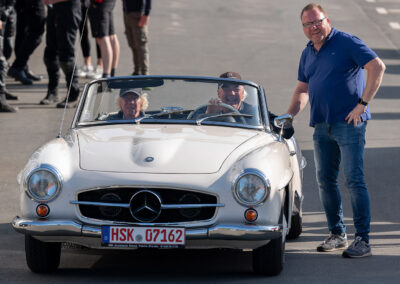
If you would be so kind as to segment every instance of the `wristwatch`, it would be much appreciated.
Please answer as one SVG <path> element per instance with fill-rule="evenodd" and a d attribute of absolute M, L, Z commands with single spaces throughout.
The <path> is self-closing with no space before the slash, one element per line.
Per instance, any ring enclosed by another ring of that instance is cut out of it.
<path fill-rule="evenodd" d="M 358 103 L 359 104 L 366 106 L 368 105 L 368 102 L 365 101 L 361 98 L 359 98 Z"/>

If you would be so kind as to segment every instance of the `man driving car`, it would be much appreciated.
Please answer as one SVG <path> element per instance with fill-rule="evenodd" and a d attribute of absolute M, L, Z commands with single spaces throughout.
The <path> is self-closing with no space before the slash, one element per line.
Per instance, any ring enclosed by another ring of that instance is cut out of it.
<path fill-rule="evenodd" d="M 209 116 L 213 114 L 228 113 L 232 112 L 236 110 L 242 114 L 247 114 L 252 116 L 250 117 L 243 117 L 247 124 L 252 125 L 258 125 L 258 112 L 256 107 L 244 101 L 247 95 L 244 86 L 232 82 L 223 82 L 218 85 L 217 98 L 213 98 L 209 100 L 207 107 L 200 108 L 191 116 L 195 118 L 200 118 L 204 116 Z M 235 72 L 225 72 L 218 77 L 225 78 L 242 79 L 239 73 Z M 280 133 L 280 129 L 273 125 L 276 115 L 268 111 L 269 121 L 270 121 L 272 130 L 277 133 Z M 284 128 L 282 135 L 284 138 L 289 139 L 294 133 L 293 127 Z M 240 122 L 242 118 L 237 118 L 237 122 Z M 226 105 L 226 106 L 220 104 L 222 103 Z M 228 108 L 229 106 L 233 108 Z"/>
<path fill-rule="evenodd" d="M 243 101 L 247 95 L 243 85 L 231 82 L 223 82 L 218 85 L 217 94 L 217 98 L 211 98 L 208 102 L 207 106 L 202 107 L 195 111 L 191 116 L 196 119 L 202 118 L 208 116 L 215 114 L 219 114 L 237 112 L 250 115 L 250 117 L 237 117 L 236 122 L 246 121 L 247 124 L 252 125 L 259 125 L 259 119 L 258 112 L 255 106 L 253 106 Z M 236 72 L 225 72 L 218 77 L 223 78 L 232 78 L 241 80 L 241 76 Z M 218 120 L 221 118 L 215 118 Z"/>
<path fill-rule="evenodd" d="M 246 93 L 244 87 L 240 85 L 234 83 L 226 82 L 219 84 L 217 92 L 218 98 L 214 98 L 209 101 L 209 104 L 206 110 L 206 113 L 219 113 L 232 112 L 227 108 L 219 105 L 221 102 L 231 106 L 235 109 L 242 113 L 249 114 L 256 114 L 256 108 L 243 101 L 246 97 Z M 225 72 L 218 77 L 223 78 L 235 78 L 241 80 L 241 76 L 236 72 Z"/>

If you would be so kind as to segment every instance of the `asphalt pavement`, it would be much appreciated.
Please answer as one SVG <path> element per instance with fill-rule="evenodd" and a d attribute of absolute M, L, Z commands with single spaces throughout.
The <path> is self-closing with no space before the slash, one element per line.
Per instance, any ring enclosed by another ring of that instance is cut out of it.
<path fill-rule="evenodd" d="M 286 248 L 286 263 L 281 275 L 271 278 L 255 277 L 251 271 L 251 254 L 244 252 L 220 251 L 144 251 L 134 255 L 63 250 L 60 269 L 56 274 L 44 276 L 32 274 L 25 264 L 23 236 L 13 231 L 9 222 L 19 211 L 19 186 L 16 180 L 19 172 L 35 149 L 69 127 L 74 110 L 67 110 L 62 128 L 63 110 L 37 104 L 46 95 L 47 77 L 43 61 L 44 41 L 29 60 L 30 69 L 45 76 L 42 81 L 31 86 L 26 86 L 7 78 L 7 88 L 21 98 L 9 103 L 19 108 L 17 114 L 0 113 L 0 283 L 85 283 L 89 281 L 106 283 L 295 283 L 398 283 L 400 262 L 400 206 L 400 189 L 398 178 L 400 163 L 400 26 L 400 0 L 325 0 L 319 2 L 325 7 L 334 27 L 356 35 L 373 48 L 386 64 L 387 70 L 381 87 L 370 108 L 374 119 L 368 122 L 365 161 L 366 182 L 370 192 L 372 214 L 371 233 L 372 257 L 361 259 L 344 259 L 339 252 L 317 254 L 315 247 L 327 234 L 325 218 L 319 201 L 314 172 L 312 130 L 308 125 L 309 113 L 308 107 L 295 120 L 296 135 L 308 163 L 304 173 L 304 231 L 298 240 L 288 242 Z M 153 75 L 167 74 L 217 76 L 226 71 L 237 71 L 246 79 L 263 85 L 266 91 L 269 108 L 275 113 L 281 114 L 285 112 L 296 84 L 298 60 L 307 41 L 302 31 L 299 14 L 308 1 L 289 0 L 281 1 L 249 0 L 170 0 L 166 1 L 153 1 L 153 9 L 150 18 L 150 70 Z M 121 7 L 121 1 L 117 1 L 115 12 L 115 24 L 121 47 L 121 57 L 117 75 L 129 75 L 132 71 L 132 57 L 124 34 Z M 341 176 L 345 220 L 351 241 L 354 233 L 349 196 Z M 83 65 L 82 54 L 77 42 L 77 66 Z M 62 97 L 67 92 L 62 78 L 60 92 Z M 93 62 L 96 56 L 92 47 Z"/>

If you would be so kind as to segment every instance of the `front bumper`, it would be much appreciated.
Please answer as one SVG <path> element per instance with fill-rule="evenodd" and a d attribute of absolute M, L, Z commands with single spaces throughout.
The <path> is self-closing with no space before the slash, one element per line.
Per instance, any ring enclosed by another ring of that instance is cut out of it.
<path fill-rule="evenodd" d="M 47 220 L 22 218 L 17 216 L 12 222 L 13 228 L 18 232 L 23 234 L 32 235 L 44 241 L 69 242 L 76 243 L 90 247 L 101 247 L 101 226 L 86 225 L 75 221 L 67 220 Z M 260 242 L 266 241 L 280 237 L 283 231 L 281 225 L 266 226 L 250 225 L 229 225 L 220 224 L 205 228 L 186 228 L 186 239 L 188 244 L 193 243 L 200 247 L 203 240 L 206 247 L 218 246 L 219 241 L 229 241 Z M 214 245 L 210 245 L 210 241 L 216 241 Z M 238 247 L 237 243 L 234 247 Z"/>

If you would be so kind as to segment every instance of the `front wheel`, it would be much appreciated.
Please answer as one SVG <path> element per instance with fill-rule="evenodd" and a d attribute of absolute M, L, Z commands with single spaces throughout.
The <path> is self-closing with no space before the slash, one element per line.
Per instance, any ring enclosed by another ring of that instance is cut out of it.
<path fill-rule="evenodd" d="M 299 237 L 302 232 L 302 218 L 299 213 L 294 213 L 296 214 L 292 215 L 291 222 L 291 227 L 287 236 L 288 239 L 295 239 Z"/>
<path fill-rule="evenodd" d="M 61 248 L 61 243 L 48 243 L 40 241 L 36 239 L 29 235 L 25 235 L 25 248 L 26 258 L 27 264 L 31 271 L 37 273 L 48 273 L 56 271 L 58 267 L 60 262 Z"/>
<path fill-rule="evenodd" d="M 255 273 L 270 276 L 274 276 L 278 275 L 282 271 L 284 263 L 284 259 L 285 243 L 284 239 L 281 235 L 281 237 L 272 240 L 267 244 L 257 249 L 253 250 L 253 269 Z"/>

